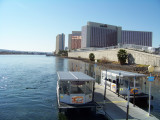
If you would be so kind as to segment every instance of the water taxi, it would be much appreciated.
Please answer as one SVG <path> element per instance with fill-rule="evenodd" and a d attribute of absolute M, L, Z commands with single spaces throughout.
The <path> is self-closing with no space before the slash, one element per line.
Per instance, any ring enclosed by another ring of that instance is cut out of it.
<path fill-rule="evenodd" d="M 95 79 L 81 72 L 70 72 L 59 71 L 61 72 L 57 72 L 58 76 L 57 85 L 57 95 L 58 107 L 60 111 L 71 108 L 90 108 L 95 107 L 94 100 L 94 89 Z"/>
<path fill-rule="evenodd" d="M 146 75 L 142 74 L 135 73 L 131 72 L 128 72 L 120 70 L 102 70 L 101 73 L 101 85 L 105 86 L 106 83 L 106 88 L 113 92 L 118 94 L 124 97 L 125 99 L 128 94 L 128 87 L 130 91 L 130 97 L 132 102 L 132 99 L 134 95 L 136 99 L 137 100 L 141 100 L 139 99 L 143 100 L 142 99 L 146 101 L 148 100 L 148 94 L 146 94 L 143 92 L 142 91 L 142 84 L 145 84 L 141 82 L 143 81 L 141 80 L 146 79 Z"/>

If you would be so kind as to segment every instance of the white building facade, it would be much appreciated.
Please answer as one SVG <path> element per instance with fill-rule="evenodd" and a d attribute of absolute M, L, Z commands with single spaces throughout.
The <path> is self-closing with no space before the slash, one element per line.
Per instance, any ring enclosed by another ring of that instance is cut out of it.
<path fill-rule="evenodd" d="M 56 37 L 56 53 L 57 55 L 60 50 L 64 50 L 65 46 L 65 34 L 63 32 L 62 34 L 58 34 Z"/>

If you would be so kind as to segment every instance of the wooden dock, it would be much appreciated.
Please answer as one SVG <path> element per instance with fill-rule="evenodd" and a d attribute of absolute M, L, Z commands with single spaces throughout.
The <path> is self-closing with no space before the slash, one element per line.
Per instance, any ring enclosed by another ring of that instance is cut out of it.
<path fill-rule="evenodd" d="M 97 84 L 95 84 L 95 100 L 99 105 L 103 107 L 103 109 L 107 118 L 113 120 L 111 119 L 116 120 L 114 119 L 119 120 L 126 119 L 127 103 L 127 101 L 121 97 L 118 97 L 118 95 L 114 93 L 109 90 L 106 90 L 106 99 L 104 102 L 104 86 L 101 86 Z M 129 114 L 128 119 L 133 120 L 158 120 L 155 116 L 151 115 L 150 117 L 148 114 L 149 113 L 145 111 L 138 107 L 136 105 L 134 108 L 132 103 L 129 103 Z"/>

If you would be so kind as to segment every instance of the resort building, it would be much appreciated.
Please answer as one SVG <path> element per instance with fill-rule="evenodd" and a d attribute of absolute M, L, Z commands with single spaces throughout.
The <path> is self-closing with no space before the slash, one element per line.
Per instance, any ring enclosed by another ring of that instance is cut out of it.
<path fill-rule="evenodd" d="M 88 22 L 86 26 L 82 26 L 82 33 L 81 48 L 92 47 L 106 47 L 118 45 L 118 43 L 125 44 L 131 44 L 147 46 L 152 46 L 152 32 L 134 31 L 132 31 L 122 30 L 122 27 L 118 26 L 111 25 L 99 23 L 92 22 Z"/>
<path fill-rule="evenodd" d="M 122 36 L 121 40 L 123 40 L 119 43 L 126 44 L 132 44 L 146 46 L 152 46 L 152 32 L 148 32 L 138 31 L 134 31 L 122 30 Z"/>
<path fill-rule="evenodd" d="M 68 34 L 68 48 L 70 51 L 71 49 L 72 51 L 71 46 L 72 34 Z"/>
<path fill-rule="evenodd" d="M 61 33 L 63 34 L 58 34 L 56 37 L 56 53 L 57 55 L 60 50 L 64 50 L 65 44 L 65 34 Z"/>
<path fill-rule="evenodd" d="M 68 37 L 68 46 L 69 50 L 77 49 L 81 48 L 81 31 L 72 31 L 72 34 L 69 34 Z"/>

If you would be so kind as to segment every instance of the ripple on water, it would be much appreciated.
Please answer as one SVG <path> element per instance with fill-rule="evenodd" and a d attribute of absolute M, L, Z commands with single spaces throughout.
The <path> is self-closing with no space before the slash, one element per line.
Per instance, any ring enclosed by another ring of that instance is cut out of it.
<path fill-rule="evenodd" d="M 55 91 L 56 93 L 56 81 L 55 79 L 56 77 L 54 57 L 50 58 L 43 56 L 20 56 L 16 56 L 12 55 L 14 56 L 0 56 L 0 57 L 3 62 L 0 62 L 1 69 L 0 70 L 0 120 L 56 120 L 57 118 L 57 109 L 55 95 L 56 97 Z"/>

